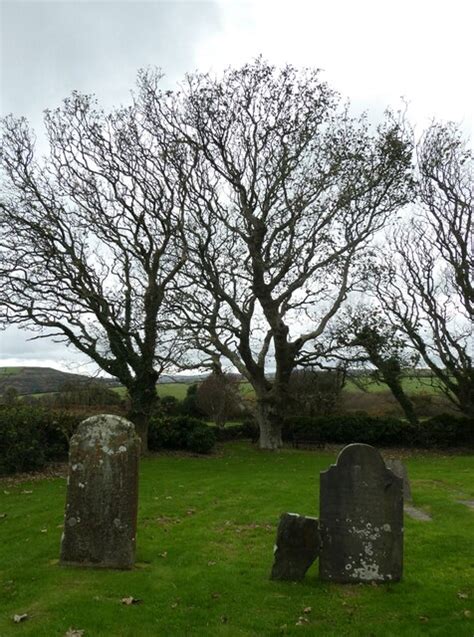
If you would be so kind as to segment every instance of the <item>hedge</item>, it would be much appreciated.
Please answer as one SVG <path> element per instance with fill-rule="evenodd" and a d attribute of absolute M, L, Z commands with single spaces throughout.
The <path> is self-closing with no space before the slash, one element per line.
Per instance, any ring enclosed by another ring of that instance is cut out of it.
<path fill-rule="evenodd" d="M 68 450 L 68 440 L 80 420 L 77 417 L 36 407 L 18 405 L 8 407 L 4 406 L 0 407 L 0 475 L 4 474 L 41 469 L 51 460 L 67 460 Z"/>
<path fill-rule="evenodd" d="M 173 418 L 154 417 L 150 422 L 148 434 L 148 446 L 150 450 L 170 449 L 177 450 L 188 450 L 200 453 L 209 453 L 215 445 L 216 439 L 216 435 L 213 429 L 204 422 L 198 419 L 186 416 L 181 416 Z"/>
<path fill-rule="evenodd" d="M 393 417 L 371 416 L 365 413 L 355 413 L 313 418 L 305 417 L 287 417 L 284 421 L 282 433 L 283 440 L 287 442 L 307 441 L 317 443 L 334 443 L 345 444 L 357 442 L 381 446 L 391 446 L 395 445 L 426 448 L 460 446 L 472 446 L 474 442 L 474 420 L 463 417 L 457 417 L 450 414 L 442 414 L 421 422 L 417 426 Z"/>

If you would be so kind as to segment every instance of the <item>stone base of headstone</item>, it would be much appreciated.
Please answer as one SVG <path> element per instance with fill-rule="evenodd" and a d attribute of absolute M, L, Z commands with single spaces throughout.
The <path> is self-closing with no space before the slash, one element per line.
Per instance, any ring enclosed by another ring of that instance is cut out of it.
<path fill-rule="evenodd" d="M 317 518 L 307 517 L 292 513 L 285 513 L 281 515 L 278 528 L 274 554 L 274 562 L 271 573 L 271 579 L 280 580 L 302 580 L 306 572 L 318 556 L 320 547 L 319 525 Z"/>
<path fill-rule="evenodd" d="M 403 481 L 387 468 L 379 452 L 369 445 L 353 444 L 344 448 L 338 456 L 337 463 L 320 475 L 320 520 L 321 550 L 319 562 L 321 580 L 345 583 L 398 581 L 402 574 L 403 552 Z"/>
<path fill-rule="evenodd" d="M 70 443 L 69 471 L 64 528 L 61 544 L 60 564 L 65 565 L 118 569 L 130 569 L 134 566 L 138 492 L 138 468 L 140 452 L 140 439 L 136 434 L 134 425 L 123 418 L 112 415 L 100 415 L 84 420 L 79 426 Z"/>

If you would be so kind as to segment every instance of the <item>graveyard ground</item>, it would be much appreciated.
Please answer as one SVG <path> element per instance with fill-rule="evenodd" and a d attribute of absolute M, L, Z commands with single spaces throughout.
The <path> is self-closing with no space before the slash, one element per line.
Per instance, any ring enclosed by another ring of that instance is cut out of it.
<path fill-rule="evenodd" d="M 318 515 L 318 473 L 335 460 L 336 449 L 312 451 L 284 450 L 278 454 L 262 453 L 247 443 L 230 443 L 208 458 L 178 454 L 158 455 L 142 460 L 138 533 L 137 567 L 131 572 L 98 571 L 59 567 L 58 558 L 66 486 L 64 478 L 42 478 L 19 483 L 18 478 L 0 480 L 0 636 L 61 637 L 71 628 L 84 631 L 84 637 L 135 637 L 155 635 L 164 637 L 263 636 L 290 635 L 388 637 L 428 635 L 471 637 L 474 633 L 474 511 L 457 500 L 474 500 L 474 463 L 472 455 L 414 452 L 402 454 L 410 475 L 415 505 L 432 515 L 431 523 L 405 518 L 405 569 L 403 582 L 389 585 L 329 585 L 318 581 L 316 564 L 311 568 L 302 584 L 269 581 L 276 527 L 281 511 Z M 27 620 L 15 625 L 11 617 L 27 613 Z M 127 596 L 142 602 L 129 605 L 120 603 Z"/>

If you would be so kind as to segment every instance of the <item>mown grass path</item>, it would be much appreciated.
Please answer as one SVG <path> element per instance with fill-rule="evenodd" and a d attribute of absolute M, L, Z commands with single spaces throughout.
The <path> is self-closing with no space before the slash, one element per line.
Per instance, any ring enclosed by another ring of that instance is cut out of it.
<path fill-rule="evenodd" d="M 315 635 L 388 636 L 448 635 L 470 637 L 474 634 L 474 511 L 455 501 L 461 497 L 474 498 L 474 458 L 467 455 L 416 454 L 405 459 L 412 482 L 414 504 L 432 514 L 432 523 L 405 519 L 405 576 L 401 584 L 340 586 L 320 583 L 314 565 L 301 585 L 268 580 L 277 521 L 283 510 L 318 515 L 318 474 L 336 459 L 333 451 L 283 451 L 277 454 L 263 453 L 245 443 L 232 443 L 222 447 L 213 457 L 158 455 L 142 460 L 138 533 L 137 568 L 129 573 L 65 568 L 57 565 L 66 486 L 60 478 L 12 484 L 0 479 L 0 524 L 0 636 L 21 635 L 52 637 L 64 635 L 70 627 L 84 630 L 84 637 L 199 636 Z M 29 619 L 17 625 L 10 618 L 16 613 L 28 613 Z M 127 595 L 144 601 L 129 607 L 120 603 Z M 309 622 L 296 626 L 302 614 Z"/>

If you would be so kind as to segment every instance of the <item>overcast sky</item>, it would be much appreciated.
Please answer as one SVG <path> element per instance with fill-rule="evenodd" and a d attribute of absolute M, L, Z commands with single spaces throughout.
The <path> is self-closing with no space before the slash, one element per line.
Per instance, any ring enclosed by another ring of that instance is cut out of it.
<path fill-rule="evenodd" d="M 241 64 L 260 54 L 273 63 L 314 66 L 323 69 L 325 79 L 351 101 L 356 108 L 368 109 L 377 119 L 386 106 L 400 107 L 403 99 L 408 103 L 408 116 L 420 132 L 432 119 L 455 120 L 471 136 L 474 129 L 474 101 L 472 75 L 472 51 L 474 8 L 473 0 L 399 0 L 390 2 L 377 0 L 293 0 L 285 2 L 258 0 L 252 2 L 168 1 L 65 0 L 47 1 L 0 0 L 0 112 L 26 116 L 37 130 L 41 126 L 43 109 L 57 106 L 73 89 L 96 94 L 105 108 L 128 102 L 138 68 L 152 65 L 161 66 L 171 86 L 187 72 L 197 69 L 218 71 L 229 64 Z M 43 340 L 27 341 L 27 333 L 10 328 L 0 334 L 0 365 L 43 365 L 76 371 L 83 360 L 69 348 Z"/>

